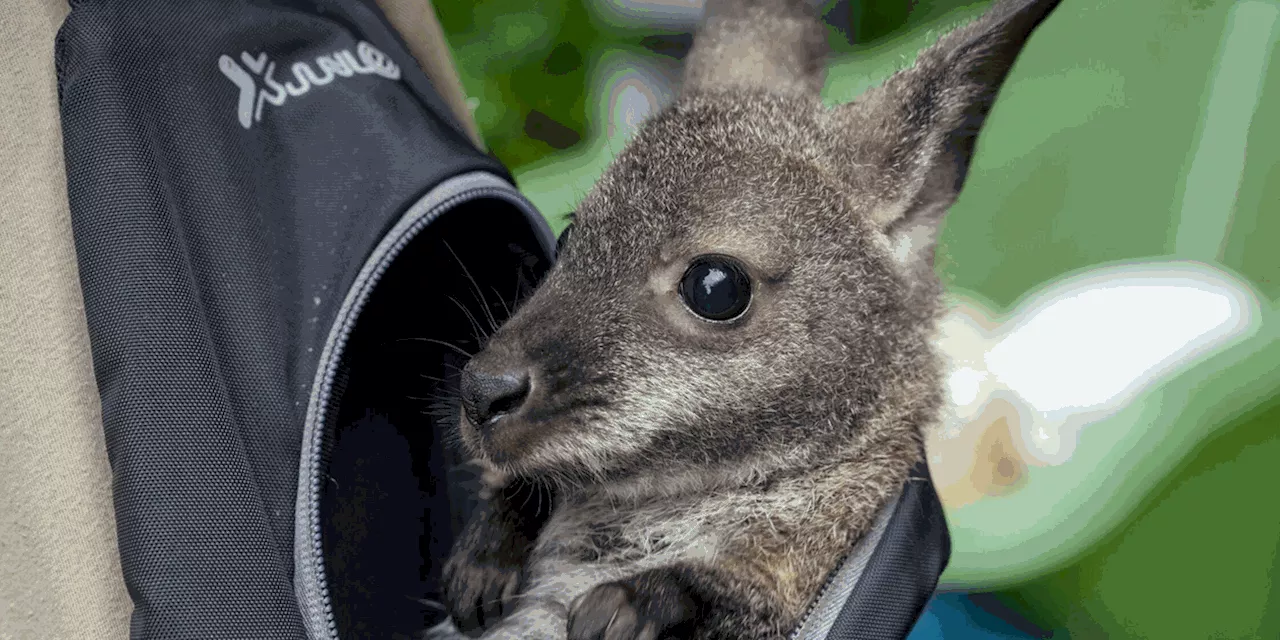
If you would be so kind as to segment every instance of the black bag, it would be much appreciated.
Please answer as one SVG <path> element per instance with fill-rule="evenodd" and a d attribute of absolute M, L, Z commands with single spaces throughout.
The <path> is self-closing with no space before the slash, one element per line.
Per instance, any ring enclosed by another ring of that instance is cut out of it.
<path fill-rule="evenodd" d="M 110 462 L 123 571 L 134 604 L 133 639 L 405 638 L 445 618 L 438 601 L 440 565 L 469 510 L 470 481 L 445 445 L 448 399 L 465 354 L 542 277 L 553 259 L 554 239 L 543 219 L 516 191 L 504 166 L 475 149 L 372 0 L 80 0 L 59 32 L 57 62 L 71 211 Z M 945 564 L 945 543 L 940 561 L 918 565 L 912 594 L 888 614 L 906 634 Z M 936 547 L 940 515 L 930 486 L 923 504 L 937 520 L 926 534 Z"/>

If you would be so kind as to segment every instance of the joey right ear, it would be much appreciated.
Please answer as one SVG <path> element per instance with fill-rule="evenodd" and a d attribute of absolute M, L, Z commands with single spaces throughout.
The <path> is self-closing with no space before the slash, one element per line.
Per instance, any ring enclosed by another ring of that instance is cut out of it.
<path fill-rule="evenodd" d="M 942 36 L 936 44 L 921 52 L 914 64 L 834 113 L 837 127 L 856 151 L 859 166 L 873 175 L 881 203 L 873 218 L 896 246 L 899 261 L 931 267 L 934 245 L 944 216 L 959 194 L 965 180 L 980 131 L 1000 89 L 1030 36 L 1062 0 L 998 0 L 983 16 Z"/>
<path fill-rule="evenodd" d="M 824 67 L 827 50 L 826 32 L 813 7 L 814 0 L 707 0 L 703 23 L 684 62 L 684 90 L 755 89 L 781 93 L 817 95 L 823 86 L 825 75 Z"/>

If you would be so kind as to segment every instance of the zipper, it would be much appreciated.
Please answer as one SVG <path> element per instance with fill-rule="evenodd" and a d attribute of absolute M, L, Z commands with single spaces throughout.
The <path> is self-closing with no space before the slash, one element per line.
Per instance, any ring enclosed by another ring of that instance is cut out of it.
<path fill-rule="evenodd" d="M 831 625 L 861 579 L 872 554 L 886 532 L 889 522 L 904 494 L 900 492 L 881 508 L 867 533 L 846 552 L 832 570 L 789 636 L 789 640 L 823 640 L 830 635 Z M 834 609 L 834 615 L 826 616 L 826 621 L 813 622 L 819 609 L 828 610 Z"/>
<path fill-rule="evenodd" d="M 851 553 L 845 553 L 831 571 L 816 595 L 811 601 L 794 630 L 789 636 L 789 640 L 800 640 L 802 633 L 806 630 L 806 626 L 818 607 L 825 599 L 842 570 L 847 563 Z"/>
<path fill-rule="evenodd" d="M 364 306 L 385 272 L 413 239 L 442 214 L 467 201 L 487 197 L 504 200 L 525 212 L 549 255 L 556 240 L 545 222 L 533 207 L 508 183 L 490 173 L 477 171 L 448 179 L 419 199 L 383 237 L 365 262 L 345 297 L 322 351 L 306 413 L 295 510 L 295 591 L 309 640 L 338 640 L 331 597 L 325 572 L 320 518 L 322 446 L 327 426 L 325 422 L 337 369 L 349 337 Z"/>

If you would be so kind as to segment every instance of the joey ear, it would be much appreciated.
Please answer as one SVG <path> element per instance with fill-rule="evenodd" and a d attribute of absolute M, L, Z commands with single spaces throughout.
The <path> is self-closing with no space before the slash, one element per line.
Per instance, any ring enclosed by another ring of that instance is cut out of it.
<path fill-rule="evenodd" d="M 702 25 L 684 62 L 684 90 L 759 89 L 782 93 L 818 95 L 824 83 L 827 48 L 826 32 L 814 8 L 815 0 L 706 0 Z"/>
<path fill-rule="evenodd" d="M 978 19 L 943 36 L 936 44 L 921 52 L 913 66 L 902 71 L 855 102 L 840 108 L 836 115 L 844 134 L 859 138 L 852 141 L 862 157 L 859 165 L 882 168 L 877 183 L 889 186 L 874 217 L 894 245 L 897 257 L 904 262 L 932 264 L 933 251 L 944 214 L 957 198 L 965 180 L 980 131 L 1002 85 L 1031 34 L 1053 10 L 1061 0 L 999 0 Z"/>

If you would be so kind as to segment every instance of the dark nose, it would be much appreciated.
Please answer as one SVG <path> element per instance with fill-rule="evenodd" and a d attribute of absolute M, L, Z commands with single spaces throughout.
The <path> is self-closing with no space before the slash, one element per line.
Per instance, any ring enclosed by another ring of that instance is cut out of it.
<path fill-rule="evenodd" d="M 525 373 L 508 373 L 494 375 L 466 368 L 461 377 L 461 396 L 464 409 L 471 423 L 477 427 L 488 427 L 492 421 L 518 410 L 528 395 L 530 389 L 529 376 Z"/>

